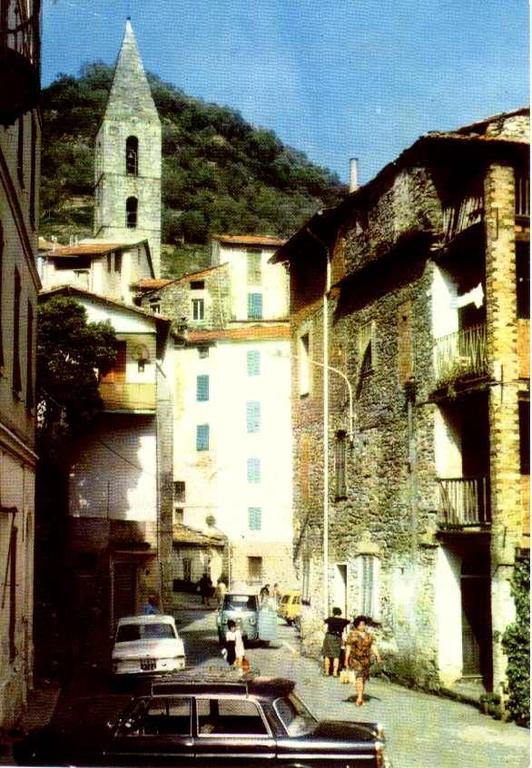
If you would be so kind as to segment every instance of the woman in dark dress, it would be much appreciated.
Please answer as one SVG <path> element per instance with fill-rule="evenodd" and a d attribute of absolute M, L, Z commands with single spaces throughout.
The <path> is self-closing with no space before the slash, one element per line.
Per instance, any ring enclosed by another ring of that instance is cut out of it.
<path fill-rule="evenodd" d="M 372 635 L 367 631 L 366 624 L 367 618 L 361 615 L 354 618 L 353 627 L 348 636 L 346 642 L 346 653 L 345 660 L 346 666 L 354 671 L 355 677 L 356 705 L 361 707 L 364 703 L 364 692 L 365 682 L 369 679 L 371 662 L 373 657 L 380 663 L 380 655 Z"/>

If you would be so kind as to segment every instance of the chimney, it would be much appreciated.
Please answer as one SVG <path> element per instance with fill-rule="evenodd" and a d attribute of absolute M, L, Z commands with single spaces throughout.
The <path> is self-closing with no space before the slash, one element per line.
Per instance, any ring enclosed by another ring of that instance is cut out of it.
<path fill-rule="evenodd" d="M 349 192 L 355 192 L 358 188 L 358 158 L 351 158 L 349 165 L 350 172 L 349 177 Z"/>

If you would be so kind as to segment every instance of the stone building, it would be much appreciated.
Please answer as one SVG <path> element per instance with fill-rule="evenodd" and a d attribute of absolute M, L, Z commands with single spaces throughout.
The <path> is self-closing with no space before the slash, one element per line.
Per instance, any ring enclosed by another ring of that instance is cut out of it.
<path fill-rule="evenodd" d="M 295 560 L 305 592 L 318 616 L 336 604 L 349 614 L 365 613 L 375 620 L 389 668 L 402 676 L 433 687 L 470 677 L 481 679 L 489 690 L 504 681 L 506 661 L 501 644 L 502 633 L 515 615 L 510 583 L 516 559 L 528 554 L 529 406 L 529 110 L 517 110 L 447 133 L 428 133 L 338 206 L 316 215 L 277 251 L 274 261 L 286 263 L 290 272 L 293 380 Z"/>
<path fill-rule="evenodd" d="M 35 511 L 34 498 L 36 457 L 35 448 L 35 358 L 37 295 L 40 285 L 35 263 L 37 250 L 37 227 L 39 212 L 40 113 L 38 107 L 40 88 L 40 3 L 36 0 L 21 2 L 8 0 L 0 5 L 0 77 L 3 84 L 0 93 L 0 575 L 0 727 L 11 727 L 21 713 L 33 675 L 33 574 Z"/>
<path fill-rule="evenodd" d="M 211 246 L 211 267 L 154 288 L 150 280 L 139 282 L 139 302 L 171 319 L 182 340 L 173 351 L 174 415 L 174 579 L 196 582 L 206 570 L 214 581 L 223 574 L 232 581 L 246 582 L 253 587 L 265 582 L 292 585 L 294 577 L 292 564 L 290 374 L 287 278 L 283 268 L 267 263 L 282 241 L 269 237 L 246 235 L 215 236 Z M 213 550 L 213 537 L 223 533 L 223 556 Z M 186 542 L 197 542 L 194 551 Z"/>
<path fill-rule="evenodd" d="M 135 243 L 148 239 L 155 275 L 159 277 L 160 267 L 161 198 L 161 125 L 139 53 L 131 24 L 128 19 L 114 74 L 112 87 L 104 116 L 96 138 L 94 237 L 117 243 Z"/>

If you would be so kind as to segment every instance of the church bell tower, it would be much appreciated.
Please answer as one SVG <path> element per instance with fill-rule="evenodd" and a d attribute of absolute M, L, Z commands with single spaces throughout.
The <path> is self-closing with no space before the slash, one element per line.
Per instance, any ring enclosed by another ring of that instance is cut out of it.
<path fill-rule="evenodd" d="M 96 137 L 95 160 L 95 194 L 94 237 L 117 243 L 129 243 L 148 239 L 156 278 L 160 273 L 161 205 L 161 125 L 140 56 L 131 23 L 128 18 L 114 73 L 114 77 L 104 117 Z"/>

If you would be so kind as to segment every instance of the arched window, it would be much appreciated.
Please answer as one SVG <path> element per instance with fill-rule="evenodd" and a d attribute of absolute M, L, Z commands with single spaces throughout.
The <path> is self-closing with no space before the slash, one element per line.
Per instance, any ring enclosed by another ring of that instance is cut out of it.
<path fill-rule="evenodd" d="M 126 141 L 126 174 L 137 176 L 138 174 L 138 139 L 134 136 L 129 136 Z"/>
<path fill-rule="evenodd" d="M 137 228 L 137 223 L 138 199 L 135 197 L 128 197 L 126 203 L 126 223 L 128 228 Z"/>

